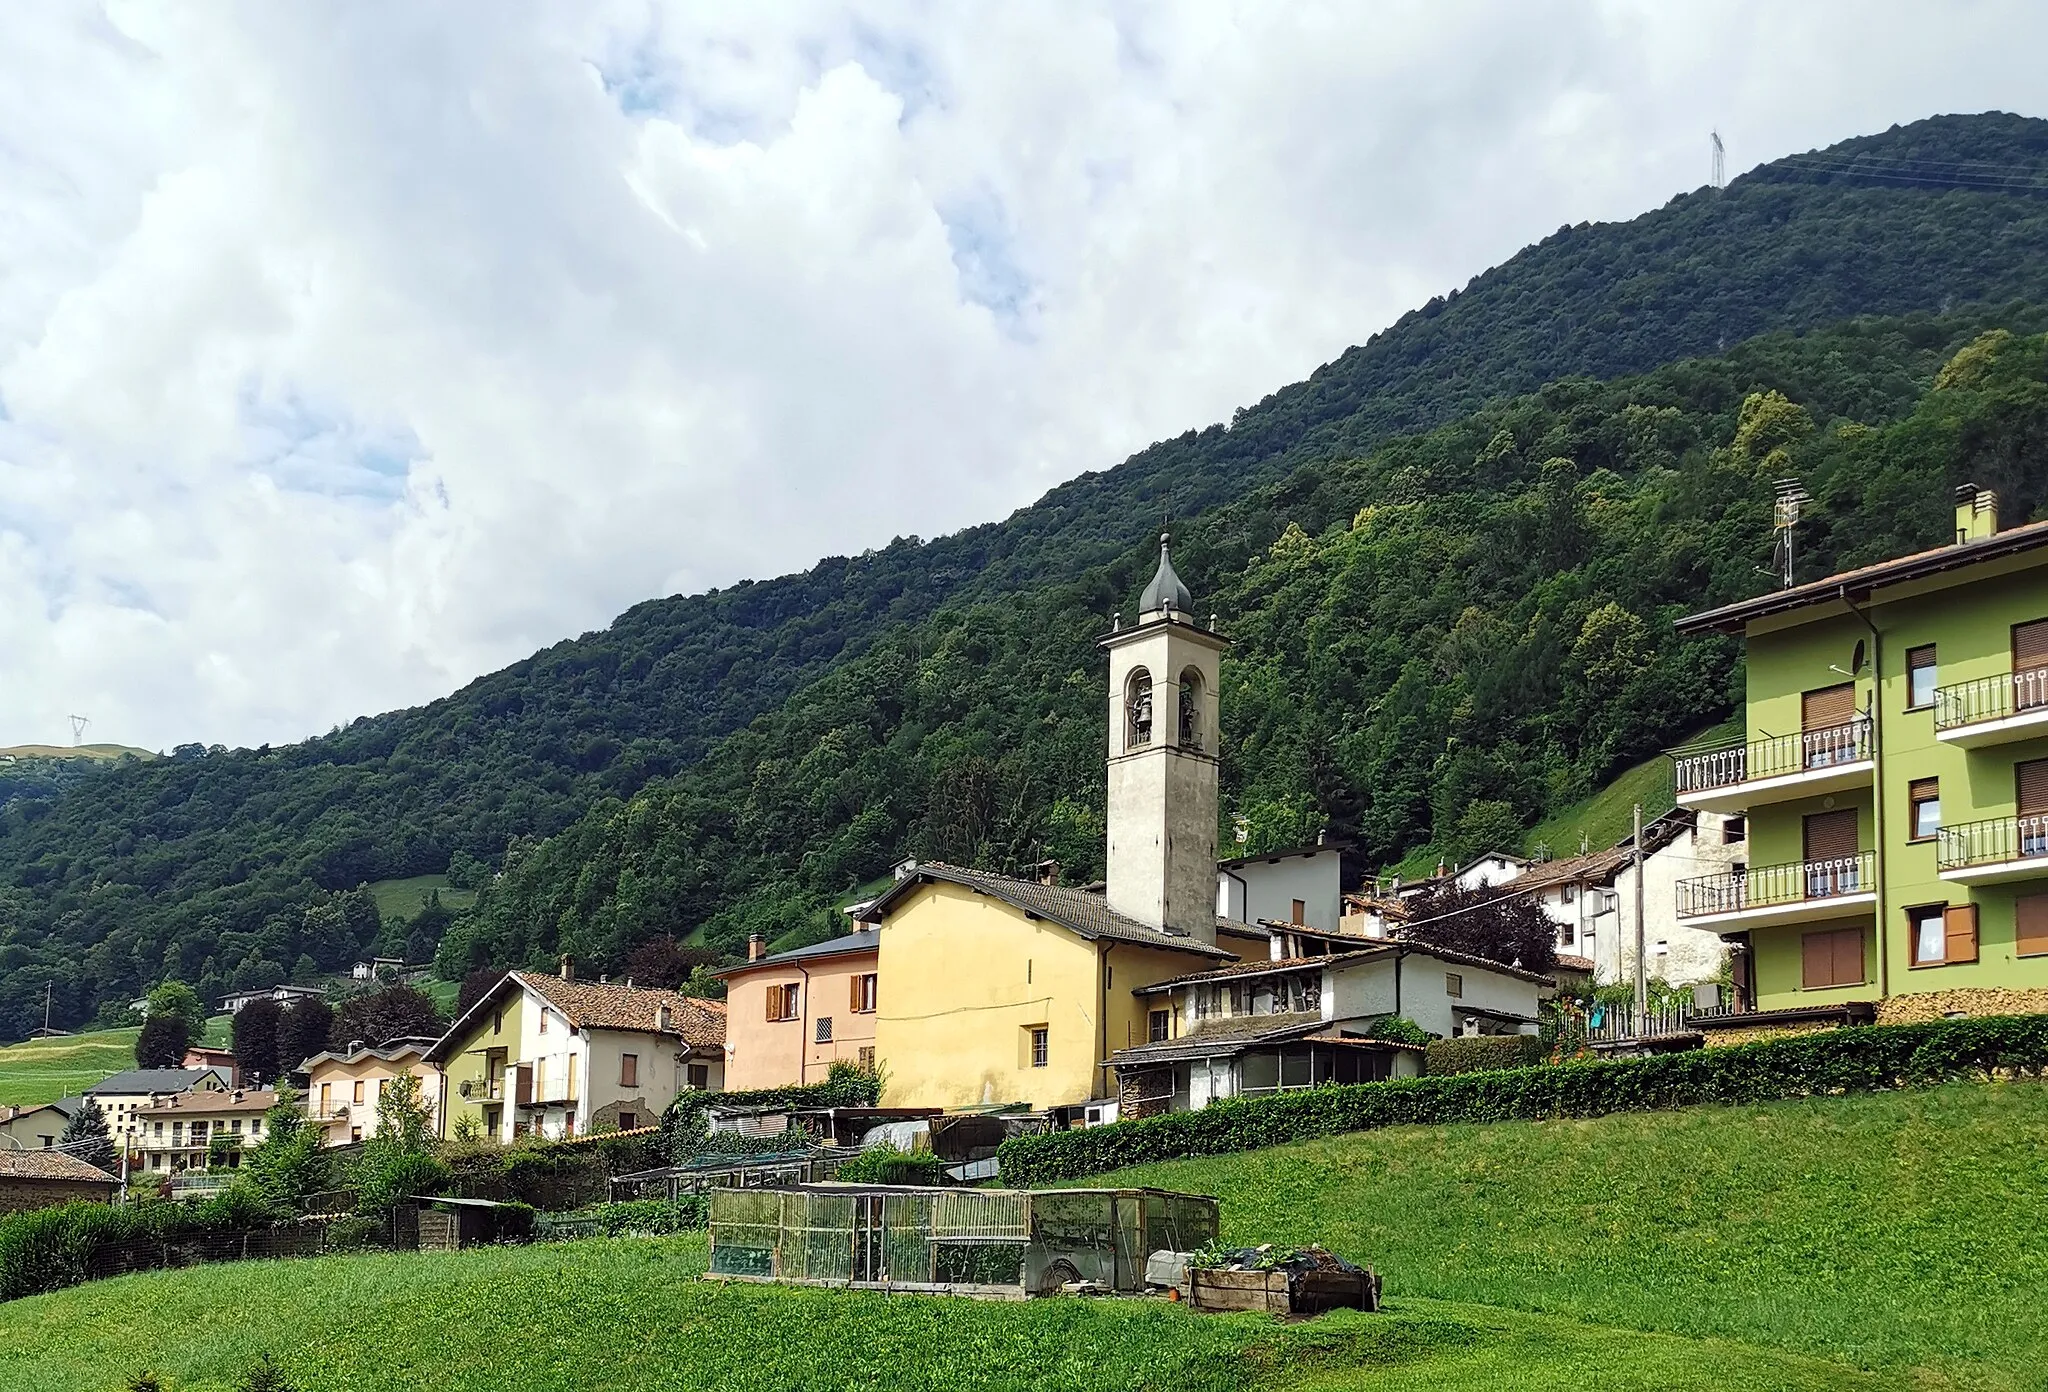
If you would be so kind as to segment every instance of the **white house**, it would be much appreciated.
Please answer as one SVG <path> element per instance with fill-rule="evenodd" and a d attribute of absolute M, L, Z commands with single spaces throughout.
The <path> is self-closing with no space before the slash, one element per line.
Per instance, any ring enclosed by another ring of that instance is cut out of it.
<path fill-rule="evenodd" d="M 1374 1022 L 1397 1015 L 1440 1037 L 1537 1032 L 1539 1000 L 1554 986 L 1548 977 L 1438 948 L 1395 941 L 1372 943 L 1325 956 L 1247 962 L 1139 988 L 1133 993 L 1148 1004 L 1148 1042 L 1112 1054 L 1119 1081 L 1118 1114 L 1122 1119 L 1199 1108 L 1220 1097 L 1260 1095 L 1326 1084 L 1371 1081 L 1421 1073 L 1419 1047 L 1366 1038 Z"/>
<path fill-rule="evenodd" d="M 271 987 L 233 992 L 222 997 L 221 1012 L 231 1015 L 237 1013 L 245 1006 L 259 999 L 273 1000 L 284 1006 L 301 999 L 325 997 L 327 991 L 323 987 L 281 984 Z"/>
<path fill-rule="evenodd" d="M 1320 841 L 1311 845 L 1222 861 L 1217 864 L 1217 918 L 1252 924 L 1267 921 L 1311 926 L 1337 932 L 1343 910 L 1342 886 L 1344 845 Z"/>

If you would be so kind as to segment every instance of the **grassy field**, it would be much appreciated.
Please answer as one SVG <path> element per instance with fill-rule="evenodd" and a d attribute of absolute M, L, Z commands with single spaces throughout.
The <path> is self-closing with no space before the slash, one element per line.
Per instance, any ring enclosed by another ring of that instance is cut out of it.
<path fill-rule="evenodd" d="M 1390 1129 L 1244 1154 L 1148 1166 L 1114 1178 L 1212 1193 L 1222 1198 L 1226 1236 L 1250 1241 L 1319 1242 L 1381 1269 L 1391 1293 L 1519 1309 L 1688 1338 L 1714 1337 L 1841 1360 L 1929 1386 L 2048 1387 L 2039 1356 L 2048 1339 L 2048 1085 L 2019 1083 L 1561 1122 Z"/>
<path fill-rule="evenodd" d="M 424 906 L 430 894 L 438 890 L 443 905 L 452 911 L 468 908 L 475 900 L 475 891 L 452 888 L 444 875 L 422 875 L 412 877 L 371 882 L 366 885 L 381 915 L 388 919 L 406 920 L 416 916 Z"/>
<path fill-rule="evenodd" d="M 72 1095 L 120 1071 L 134 1067 L 134 1049 L 139 1030 L 133 1027 L 91 1032 L 0 1046 L 0 1102 L 21 1106 L 37 1105 Z M 209 1018 L 203 1042 L 226 1048 L 230 1039 L 230 1016 L 222 1015 Z"/>
<path fill-rule="evenodd" d="M 140 748 L 113 744 L 93 744 L 73 746 L 28 744 L 0 748 L 0 758 L 13 757 L 24 759 L 83 759 L 99 762 L 113 762 L 129 755 L 142 760 L 151 760 L 161 757 L 158 753 Z"/>
<path fill-rule="evenodd" d="M 1011 1304 L 704 1283 L 702 1238 L 600 1240 L 562 1246 L 234 1264 L 124 1278 L 0 1306 L 0 1384 L 16 1392 L 114 1392 L 133 1371 L 149 1365 L 186 1392 L 228 1388 L 264 1352 L 277 1359 L 304 1392 L 468 1392 L 718 1388 L 726 1392 L 1082 1392 L 1143 1388 L 1169 1392 L 1237 1392 L 1284 1387 L 1296 1392 L 1408 1392 L 1488 1386 L 1537 1390 L 1823 1392 L 1899 1385 L 1831 1364 L 1730 1343 L 1633 1334 L 1551 1317 L 1408 1299 L 1384 1316 L 1344 1314 L 1290 1327 L 1258 1316 L 1201 1317 L 1162 1302 L 1058 1300 Z"/>

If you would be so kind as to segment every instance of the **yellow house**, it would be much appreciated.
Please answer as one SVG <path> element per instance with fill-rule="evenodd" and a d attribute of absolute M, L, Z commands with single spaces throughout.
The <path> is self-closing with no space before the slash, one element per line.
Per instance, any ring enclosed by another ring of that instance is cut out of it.
<path fill-rule="evenodd" d="M 377 1104 L 387 1084 L 406 1072 L 419 1079 L 421 1096 L 430 1111 L 438 1108 L 441 1092 L 440 1069 L 425 1059 L 434 1039 L 400 1038 L 379 1047 L 360 1045 L 344 1051 L 325 1051 L 306 1060 L 301 1066 L 308 1079 L 304 1102 L 310 1122 L 321 1134 L 323 1146 L 338 1146 L 362 1141 L 378 1132 Z"/>
<path fill-rule="evenodd" d="M 880 926 L 879 977 L 885 984 L 876 1018 L 876 1048 L 886 1079 L 885 1105 L 949 1107 L 1025 1102 L 1038 1109 L 1065 1110 L 1116 1094 L 1110 1055 L 1147 1039 L 1147 1005 L 1133 990 L 1232 961 L 1236 954 L 1193 936 L 1150 927 L 1111 909 L 1102 893 L 1005 877 L 944 864 L 912 862 L 863 916 Z"/>

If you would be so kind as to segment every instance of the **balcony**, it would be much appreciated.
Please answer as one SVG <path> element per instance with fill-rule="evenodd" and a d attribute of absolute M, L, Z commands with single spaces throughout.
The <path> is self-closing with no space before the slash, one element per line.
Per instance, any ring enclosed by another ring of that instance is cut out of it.
<path fill-rule="evenodd" d="M 1837 919 L 1875 908 L 1875 856 L 1868 851 L 1845 857 L 1748 868 L 1744 871 L 1680 880 L 1676 886 L 1677 917 L 1689 926 L 1723 931 Z"/>
<path fill-rule="evenodd" d="M 1934 722 L 1937 738 L 1944 743 L 1970 748 L 2048 735 L 2048 668 L 2032 668 L 1937 688 L 1934 693 Z"/>
<path fill-rule="evenodd" d="M 1691 753 L 1673 755 L 1676 800 L 1681 806 L 1723 813 L 1739 813 L 1754 805 L 1872 786 L 1871 721 L 1861 716 L 1848 723 Z"/>
<path fill-rule="evenodd" d="M 2031 814 L 1986 820 L 1941 828 L 1937 838 L 1937 868 L 1940 879 L 1967 884 L 1980 884 L 2048 875 L 2048 814 Z"/>
<path fill-rule="evenodd" d="M 536 1108 L 573 1106 L 578 1099 L 565 1089 L 558 1088 L 545 1091 L 535 1090 L 528 1095 L 520 1097 L 515 1103 L 515 1108 Z"/>
<path fill-rule="evenodd" d="M 477 1078 L 465 1079 L 458 1084 L 458 1095 L 464 1100 L 475 1103 L 503 1100 L 503 1076 L 494 1078 Z"/>
<path fill-rule="evenodd" d="M 322 1108 L 316 1106 L 310 1109 L 308 1115 L 311 1122 L 317 1125 L 327 1125 L 347 1119 L 351 1113 L 351 1108 L 346 1103 Z"/>

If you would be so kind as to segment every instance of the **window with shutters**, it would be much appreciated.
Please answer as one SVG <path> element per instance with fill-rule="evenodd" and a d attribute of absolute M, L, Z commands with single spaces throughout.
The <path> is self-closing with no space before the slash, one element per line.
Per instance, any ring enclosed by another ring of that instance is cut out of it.
<path fill-rule="evenodd" d="M 1949 964 L 1970 963 L 1979 960 L 1978 912 L 1975 903 L 1948 906 L 1945 917 L 1944 963 Z"/>
<path fill-rule="evenodd" d="M 873 1013 L 876 1008 L 878 975 L 874 973 L 855 975 L 851 980 L 851 999 L 850 1008 L 853 1013 Z"/>
<path fill-rule="evenodd" d="M 2015 951 L 2017 956 L 2037 956 L 2048 955 L 2048 893 L 2016 897 L 2014 904 L 2015 936 Z"/>
<path fill-rule="evenodd" d="M 1947 904 L 1936 904 L 1909 908 L 1905 911 L 1911 937 L 1911 960 L 1914 967 L 1942 964 L 1946 959 L 1946 920 Z"/>
<path fill-rule="evenodd" d="M 1939 782 L 1936 778 L 1912 780 L 1908 789 L 1910 839 L 1917 841 L 1935 840 L 1941 824 L 1940 811 Z"/>
<path fill-rule="evenodd" d="M 1818 768 L 1853 761 L 1859 757 L 1857 731 L 1853 724 L 1857 714 L 1853 683 L 1804 692 L 1802 696 L 1802 754 L 1804 768 Z"/>
<path fill-rule="evenodd" d="M 2012 630 L 2012 663 L 2015 709 L 2024 711 L 2048 705 L 2048 618 L 2015 625 Z"/>
<path fill-rule="evenodd" d="M 708 1064 L 688 1064 L 686 1072 L 688 1087 L 693 1090 L 703 1091 L 709 1089 L 710 1081 L 710 1070 Z"/>
<path fill-rule="evenodd" d="M 1851 808 L 1808 815 L 1803 820 L 1802 837 L 1807 880 L 1806 893 L 1808 898 L 1827 897 L 1861 890 L 1859 813 Z"/>
<path fill-rule="evenodd" d="M 1906 659 L 1908 679 L 1907 709 L 1931 708 L 1934 702 L 1934 693 L 1937 683 L 1936 645 L 1928 645 L 1907 650 Z"/>
<path fill-rule="evenodd" d="M 638 1087 L 638 1059 L 635 1053 L 623 1053 L 621 1059 L 620 1085 L 626 1087 Z"/>
<path fill-rule="evenodd" d="M 2048 760 L 2032 760 L 2015 765 L 2018 849 L 2022 858 L 2048 855 Z"/>
<path fill-rule="evenodd" d="M 1462 999 L 1462 975 L 1457 973 L 1445 973 L 1445 988 L 1447 997 L 1455 999 Z"/>
<path fill-rule="evenodd" d="M 1802 989 L 1811 990 L 1860 985 L 1865 981 L 1864 958 L 1864 933 L 1861 927 L 1807 932 L 1802 938 Z"/>
<path fill-rule="evenodd" d="M 771 1022 L 783 1022 L 796 1020 L 798 1013 L 798 986 L 794 983 L 780 985 L 772 985 L 767 988 L 766 999 L 766 1019 Z"/>

